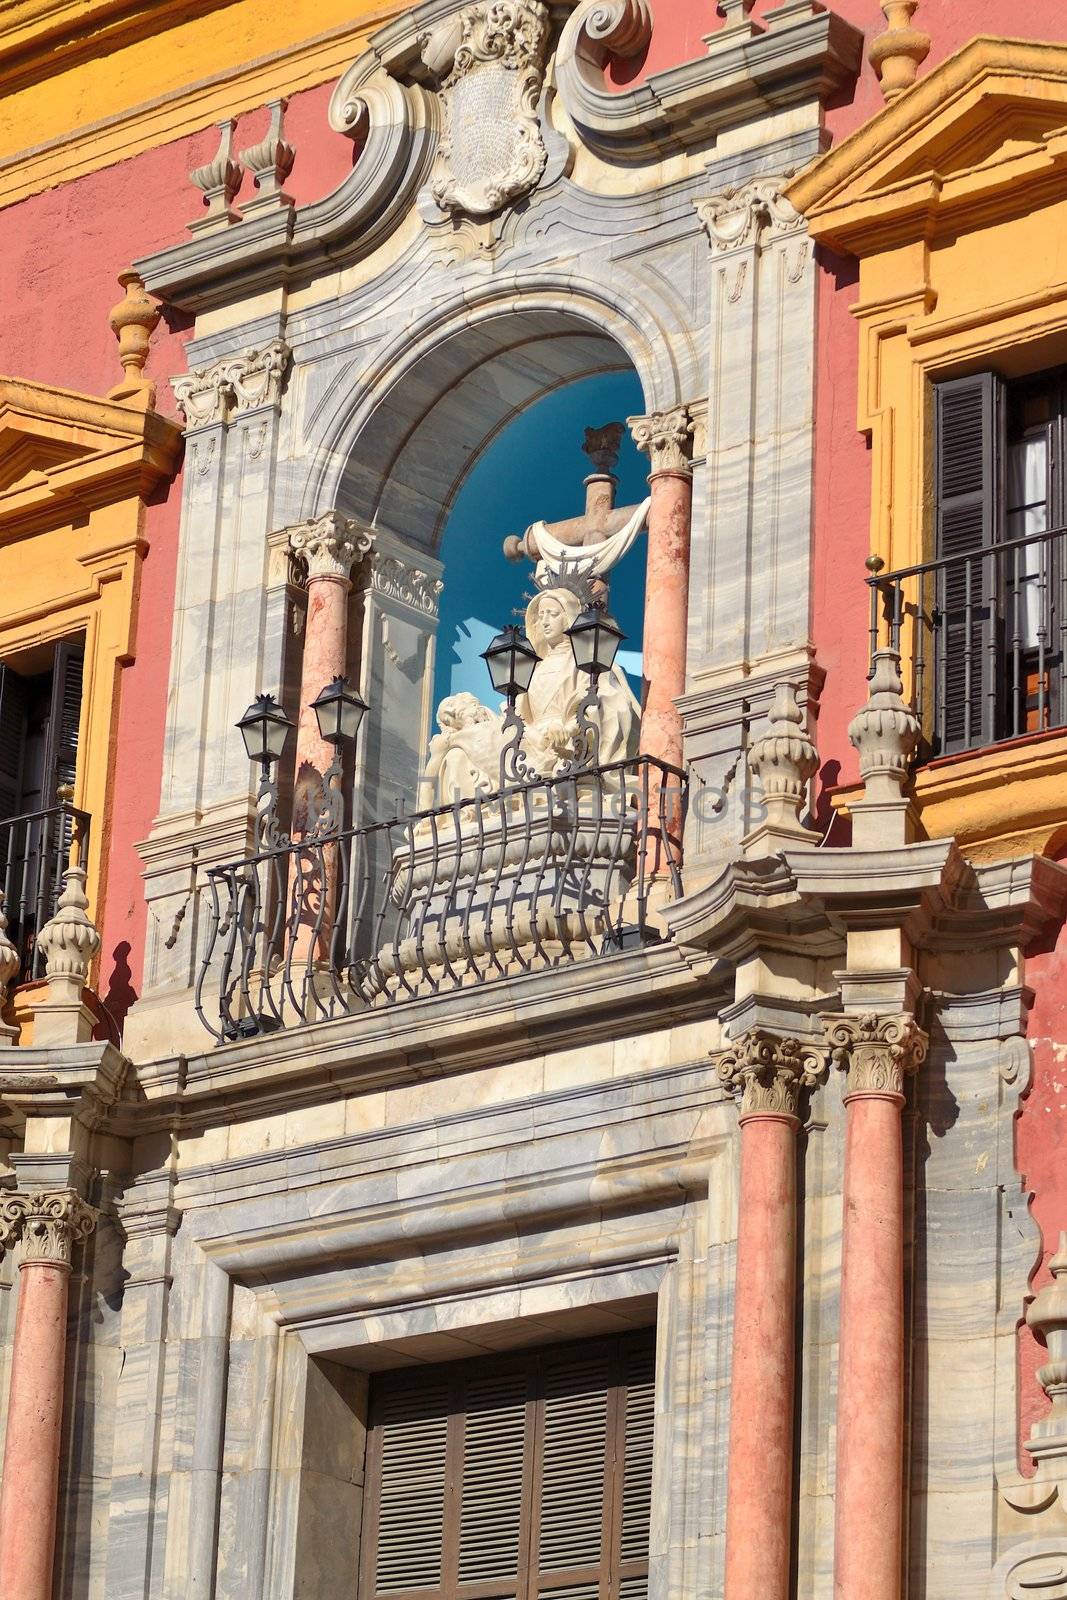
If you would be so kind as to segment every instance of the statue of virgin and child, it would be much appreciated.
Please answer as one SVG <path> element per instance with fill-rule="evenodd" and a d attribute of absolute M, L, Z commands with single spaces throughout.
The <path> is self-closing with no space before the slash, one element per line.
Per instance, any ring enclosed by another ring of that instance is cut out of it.
<path fill-rule="evenodd" d="M 565 587 L 545 587 L 530 601 L 525 614 L 526 633 L 539 658 L 528 691 L 518 697 L 516 709 L 524 725 L 521 745 L 528 767 L 543 778 L 552 778 L 583 750 L 585 742 L 577 712 L 589 689 L 588 678 L 576 665 L 567 630 L 584 608 L 576 593 Z M 484 705 L 468 692 L 447 697 L 438 708 L 439 733 L 432 737 L 422 795 L 422 806 L 442 805 L 496 791 L 500 786 L 500 757 L 505 738 L 502 712 Z M 621 669 L 617 664 L 597 679 L 597 705 L 588 716 L 598 729 L 597 762 L 601 767 L 633 758 L 638 752 L 640 708 Z"/>

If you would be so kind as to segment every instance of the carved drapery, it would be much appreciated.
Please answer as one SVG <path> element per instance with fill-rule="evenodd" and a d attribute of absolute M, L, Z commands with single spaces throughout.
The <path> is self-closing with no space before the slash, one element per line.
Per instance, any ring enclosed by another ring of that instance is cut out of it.
<path fill-rule="evenodd" d="M 188 430 L 224 422 L 258 408 L 279 403 L 282 383 L 289 362 L 290 350 L 284 340 L 275 339 L 261 349 L 251 348 L 189 372 L 171 381 L 177 403 L 184 413 Z"/>
<path fill-rule="evenodd" d="M 735 188 L 729 188 L 696 201 L 696 210 L 716 254 L 761 245 L 766 236 L 777 237 L 805 231 L 806 223 L 782 192 L 792 173 L 773 176 L 761 176 Z"/>
<path fill-rule="evenodd" d="M 868 1013 L 857 1017 L 834 1017 L 826 1019 L 826 1032 L 834 1065 L 847 1073 L 845 1100 L 861 1095 L 889 1096 L 903 1098 L 905 1077 L 919 1069 L 927 1054 L 928 1037 L 909 1014 L 890 1015 Z"/>
<path fill-rule="evenodd" d="M 20 1266 L 39 1264 L 70 1269 L 74 1247 L 91 1235 L 96 1223 L 96 1213 L 72 1190 L 6 1194 L 0 1202 L 0 1257 L 21 1241 Z"/>
<path fill-rule="evenodd" d="M 730 1092 L 740 1098 L 740 1114 L 742 1118 L 758 1115 L 798 1116 L 801 1093 L 818 1083 L 825 1067 L 825 1050 L 795 1038 L 784 1038 L 758 1028 L 749 1030 L 725 1050 L 716 1053 L 713 1058 L 719 1079 Z"/>
<path fill-rule="evenodd" d="M 372 549 L 374 533 L 358 521 L 332 510 L 292 528 L 289 533 L 289 546 L 293 554 L 304 562 L 309 580 L 331 578 L 348 581 L 353 566 Z"/>
<path fill-rule="evenodd" d="M 663 412 L 627 418 L 636 448 L 650 457 L 651 477 L 664 472 L 678 473 L 690 476 L 692 472 L 692 448 L 693 422 L 687 407 L 679 406 Z"/>

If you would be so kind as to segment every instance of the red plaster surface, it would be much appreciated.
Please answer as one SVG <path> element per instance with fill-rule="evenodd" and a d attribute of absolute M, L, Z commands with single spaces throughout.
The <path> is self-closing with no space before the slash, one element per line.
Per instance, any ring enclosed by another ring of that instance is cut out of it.
<path fill-rule="evenodd" d="M 0 322 L 0 372 L 103 396 L 122 374 L 107 314 L 121 296 L 116 274 L 138 257 L 182 240 L 202 198 L 188 182 L 188 170 L 210 158 L 218 144 L 215 126 L 7 208 L 0 231 L 0 277 L 8 313 Z M 160 489 L 146 509 L 144 526 L 149 548 L 143 567 L 134 662 L 123 669 L 114 768 L 114 795 L 102 946 L 101 991 L 113 1016 L 120 1020 L 140 990 L 146 915 L 137 842 L 145 838 L 158 809 L 181 491 L 180 478 Z M 298 155 L 287 189 L 300 204 L 332 191 L 352 167 L 352 141 L 329 130 L 325 112 L 332 84 L 292 97 L 285 130 Z M 167 378 L 187 368 L 183 348 L 191 333 L 183 317 L 168 313 L 153 336 L 147 372 L 159 382 L 159 409 L 177 417 Z M 262 137 L 268 114 L 261 109 L 240 118 L 234 141 L 238 152 Z M 241 199 L 252 193 L 247 177 Z"/>

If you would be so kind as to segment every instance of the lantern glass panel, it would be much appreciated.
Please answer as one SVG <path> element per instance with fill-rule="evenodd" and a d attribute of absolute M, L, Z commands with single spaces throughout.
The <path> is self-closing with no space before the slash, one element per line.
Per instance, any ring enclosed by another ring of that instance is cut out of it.
<path fill-rule="evenodd" d="M 312 704 L 312 708 L 315 712 L 321 738 L 326 742 L 333 745 L 355 740 L 367 708 L 366 702 L 349 684 L 346 678 L 339 676 L 326 685 Z"/>
<path fill-rule="evenodd" d="M 270 694 L 260 694 L 248 708 L 238 723 L 249 760 L 266 765 L 280 759 L 292 724 L 281 707 Z"/>
<path fill-rule="evenodd" d="M 576 665 L 581 670 L 597 675 L 610 670 L 624 636 L 616 621 L 605 612 L 590 608 L 582 613 L 568 629 L 568 633 Z"/>

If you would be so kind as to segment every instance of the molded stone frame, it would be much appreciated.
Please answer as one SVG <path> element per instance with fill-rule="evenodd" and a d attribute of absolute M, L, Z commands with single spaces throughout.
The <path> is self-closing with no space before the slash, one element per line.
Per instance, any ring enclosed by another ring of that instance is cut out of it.
<path fill-rule="evenodd" d="M 638 143 L 622 165 L 589 150 L 545 96 L 541 111 L 548 166 L 535 193 L 491 221 L 445 218 L 427 196 L 442 118 L 419 44 L 425 30 L 460 6 L 431 0 L 383 28 L 334 92 L 332 125 L 363 142 L 351 176 L 327 199 L 200 235 L 140 264 L 151 291 L 198 316 L 188 359 L 209 399 L 189 412 L 190 460 L 183 511 L 166 775 L 160 816 L 144 848 L 151 915 L 144 995 L 126 1037 L 135 1056 L 166 1036 L 168 1048 L 199 1043 L 187 995 L 198 964 L 197 874 L 204 862 L 241 853 L 251 811 L 248 772 L 231 726 L 257 690 L 280 690 L 284 615 L 265 604 L 266 539 L 275 530 L 335 508 L 379 529 L 421 578 L 436 577 L 438 539 L 465 472 L 508 419 L 562 382 L 593 372 L 634 368 L 650 413 L 687 405 L 695 422 L 693 561 L 689 629 L 689 688 L 682 708 L 700 778 L 715 785 L 732 764 L 783 671 L 797 672 L 808 703 L 815 697 L 809 614 L 814 268 L 798 217 L 761 197 L 752 234 L 719 254 L 713 218 L 757 185 L 774 190 L 821 147 L 821 102 L 858 64 L 858 34 L 809 7 L 783 7 L 776 43 L 796 68 L 771 103 L 753 81 L 723 98 L 714 127 L 676 112 L 680 152 L 666 161 Z M 209 394 L 228 366 L 275 341 L 285 345 L 287 363 L 274 404 L 257 419 L 214 415 Z M 744 806 L 733 803 L 694 823 L 687 849 L 692 873 L 710 873 L 750 825 Z M 392 736 L 393 768 L 378 774 L 374 794 L 413 792 L 423 754 L 409 719 Z M 721 73 L 699 70 L 695 97 L 724 95 Z M 375 684 L 408 665 L 366 660 Z M 238 435 L 267 428 L 255 462 Z M 731 44 L 730 73 L 744 67 L 747 45 Z M 622 97 L 640 121 L 643 94 Z M 361 597 L 355 596 L 352 632 L 360 631 Z M 690 82 L 681 67 L 661 78 Z"/>
<path fill-rule="evenodd" d="M 701 1062 L 544 1093 L 529 1062 L 531 1098 L 521 1098 L 524 1064 L 516 1063 L 511 1099 L 460 1093 L 468 1109 L 393 1126 L 373 1118 L 379 1096 L 292 1111 L 275 1139 L 263 1122 L 217 1129 L 229 1151 L 219 1159 L 213 1132 L 182 1141 L 176 1164 L 138 1177 L 123 1195 L 119 1211 L 137 1227 L 123 1261 L 128 1276 L 116 1336 L 126 1352 L 122 1370 L 107 1380 L 117 1422 L 107 1555 L 107 1593 L 132 1595 L 150 1557 L 162 1592 L 190 1599 L 350 1600 L 358 1567 L 367 1377 L 379 1370 L 650 1325 L 657 1326 L 657 1407 L 650 1593 L 713 1596 L 721 1559 L 734 1217 L 733 1111 Z"/>
<path fill-rule="evenodd" d="M 3 378 L 0 387 L 0 656 L 18 666 L 19 656 L 64 638 L 84 636 L 85 662 L 74 804 L 91 815 L 87 887 L 91 915 L 100 923 L 105 890 L 111 796 L 111 768 L 116 737 L 121 669 L 134 659 L 140 566 L 144 554 L 143 499 L 176 468 L 180 444 L 180 430 L 153 411 L 32 382 Z"/>
<path fill-rule="evenodd" d="M 1067 160 L 1067 45 L 980 37 L 936 68 L 793 182 L 786 191 L 818 243 L 860 257 L 860 294 L 853 311 L 860 328 L 859 427 L 871 438 L 871 548 L 892 571 L 932 557 L 932 383 L 986 366 L 1015 377 L 1060 364 L 1067 325 L 1067 289 L 1062 266 L 1067 224 L 1062 178 Z M 1013 741 L 1003 748 L 942 759 L 916 774 L 915 801 L 930 836 L 955 837 L 973 859 L 986 860 L 1055 848 L 1064 838 L 1063 778 L 1067 770 L 1067 733 L 1059 732 Z M 857 615 L 865 603 L 864 573 L 854 574 Z M 989 284 L 1002 285 L 1000 297 L 989 294 Z"/>

